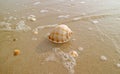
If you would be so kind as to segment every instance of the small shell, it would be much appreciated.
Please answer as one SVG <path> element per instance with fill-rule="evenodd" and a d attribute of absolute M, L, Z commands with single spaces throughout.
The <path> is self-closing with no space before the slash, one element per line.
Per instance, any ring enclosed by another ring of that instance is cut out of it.
<path fill-rule="evenodd" d="M 14 49 L 14 56 L 16 56 L 20 54 L 20 50 L 16 49 L 15 51 Z"/>
<path fill-rule="evenodd" d="M 66 25 L 63 24 L 61 25 L 56 26 L 48 36 L 48 39 L 53 42 L 56 43 L 64 43 L 69 41 L 72 35 L 72 32 L 70 28 Z"/>
<path fill-rule="evenodd" d="M 78 57 L 78 53 L 75 51 L 70 51 L 69 54 L 74 57 Z"/>

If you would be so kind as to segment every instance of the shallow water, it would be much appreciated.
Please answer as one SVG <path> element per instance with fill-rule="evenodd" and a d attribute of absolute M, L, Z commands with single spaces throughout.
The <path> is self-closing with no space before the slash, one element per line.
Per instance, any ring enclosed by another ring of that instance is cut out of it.
<path fill-rule="evenodd" d="M 1 0 L 0 3 L 0 74 L 119 74 L 120 72 L 120 32 L 120 1 L 118 0 L 83 0 L 11 0 Z M 52 29 L 57 25 L 59 25 L 60 24 L 65 24 L 69 26 L 72 30 L 73 31 L 73 35 L 72 39 L 68 42 L 63 44 L 55 44 L 49 41 L 46 37 L 49 32 Z M 75 58 L 68 54 L 71 50 L 75 50 L 78 54 L 79 56 Z M 13 52 L 15 49 L 19 49 L 21 51 L 20 55 L 16 56 L 13 56 Z M 32 21 L 28 19 L 32 14 L 35 19 L 37 20 L 33 21 L 35 20 Z"/>

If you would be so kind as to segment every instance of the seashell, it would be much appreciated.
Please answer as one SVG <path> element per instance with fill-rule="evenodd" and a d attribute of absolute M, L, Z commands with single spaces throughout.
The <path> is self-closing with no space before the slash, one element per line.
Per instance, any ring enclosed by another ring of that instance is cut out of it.
<path fill-rule="evenodd" d="M 50 33 L 48 36 L 48 39 L 53 42 L 56 43 L 64 43 L 69 41 L 72 35 L 72 31 L 71 30 L 67 25 L 61 24 L 62 25 L 57 25 Z"/>
<path fill-rule="evenodd" d="M 78 53 L 75 51 L 70 51 L 69 54 L 74 57 L 78 57 Z"/>
<path fill-rule="evenodd" d="M 14 49 L 14 56 L 16 56 L 20 54 L 20 50 L 16 49 L 15 51 Z"/>

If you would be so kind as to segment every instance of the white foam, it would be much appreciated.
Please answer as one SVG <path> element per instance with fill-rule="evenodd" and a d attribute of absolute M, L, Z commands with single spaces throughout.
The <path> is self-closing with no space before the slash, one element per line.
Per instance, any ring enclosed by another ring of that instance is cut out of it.
<path fill-rule="evenodd" d="M 28 16 L 30 17 L 36 17 L 36 16 L 31 14 L 31 15 Z"/>
<path fill-rule="evenodd" d="M 17 18 L 13 16 L 8 16 L 10 17 L 4 17 L 4 20 L 9 22 L 12 21 L 17 20 Z"/>
<path fill-rule="evenodd" d="M 56 58 L 54 54 L 49 55 L 46 59 L 45 57 L 45 61 L 56 61 Z"/>
<path fill-rule="evenodd" d="M 56 55 L 60 58 L 61 58 L 63 65 L 69 72 L 70 74 L 74 74 L 74 68 L 76 64 L 76 61 L 74 57 L 69 54 L 64 52 L 59 48 L 54 48 Z"/>
<path fill-rule="evenodd" d="M 2 21 L 4 22 L 0 22 L 0 30 L 12 30 L 11 25 L 11 23 L 6 22 Z"/>
<path fill-rule="evenodd" d="M 20 21 L 16 24 L 17 26 L 16 25 L 16 30 L 20 31 L 18 30 L 27 31 L 32 29 L 27 25 L 26 25 L 24 21 Z"/>
<path fill-rule="evenodd" d="M 54 24 L 52 25 L 38 26 L 37 28 L 34 29 L 38 31 L 39 29 L 50 28 L 55 27 L 59 24 Z"/>
<path fill-rule="evenodd" d="M 118 18 L 115 19 L 119 21 L 120 21 L 120 17 Z"/>
<path fill-rule="evenodd" d="M 59 15 L 58 18 L 69 18 L 70 15 Z"/>
<path fill-rule="evenodd" d="M 75 21 L 80 20 L 82 18 L 80 17 L 76 17 L 72 19 Z"/>
<path fill-rule="evenodd" d="M 41 2 L 38 1 L 38 2 L 33 3 L 33 5 L 39 5 Z"/>

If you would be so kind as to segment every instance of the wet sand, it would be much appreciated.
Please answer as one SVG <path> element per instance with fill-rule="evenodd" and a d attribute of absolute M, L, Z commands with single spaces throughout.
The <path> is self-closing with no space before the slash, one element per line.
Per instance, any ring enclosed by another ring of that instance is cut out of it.
<path fill-rule="evenodd" d="M 13 1 L 5 0 L 4 1 L 0 1 L 0 74 L 119 74 L 120 72 L 120 1 L 118 0 L 83 0 L 24 0 L 11 0 Z M 62 44 L 56 44 L 51 42 L 47 39 L 47 35 L 56 25 L 60 25 L 61 24 L 65 24 L 70 27 L 73 32 L 73 35 L 70 41 L 66 43 Z M 75 58 L 67 54 L 74 49 L 78 54 L 78 57 Z M 13 51 L 16 49 L 20 50 L 20 55 L 16 56 L 13 55 Z M 29 15 L 34 15 L 36 20 L 37 21 L 32 21 L 28 20 Z M 35 34 L 34 31 L 38 31 L 38 34 Z"/>

